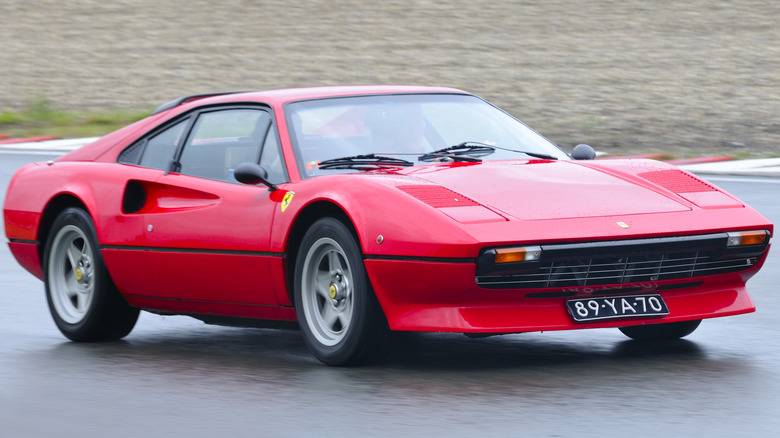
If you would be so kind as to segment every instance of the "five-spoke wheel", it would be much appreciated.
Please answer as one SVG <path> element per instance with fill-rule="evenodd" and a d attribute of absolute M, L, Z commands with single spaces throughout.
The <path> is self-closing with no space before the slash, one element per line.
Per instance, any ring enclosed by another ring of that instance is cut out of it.
<path fill-rule="evenodd" d="M 83 231 L 75 225 L 65 225 L 55 235 L 51 244 L 48 271 L 50 282 L 49 286 L 52 305 L 65 323 L 74 324 L 81 322 L 87 314 L 95 294 L 95 288 L 93 262 L 93 249 Z"/>
<path fill-rule="evenodd" d="M 328 346 L 334 346 L 343 339 L 349 328 L 353 307 L 352 270 L 342 247 L 334 239 L 327 237 L 322 237 L 315 241 L 309 249 L 304 260 L 302 278 L 302 303 L 307 326 L 311 328 L 313 336 L 322 344 Z"/>
<path fill-rule="evenodd" d="M 385 320 L 371 289 L 363 263 L 361 251 L 349 229 L 336 218 L 323 218 L 314 223 L 303 237 L 296 263 L 295 278 L 295 302 L 299 321 L 306 343 L 315 356 L 323 362 L 332 365 L 347 365 L 365 361 L 375 356 L 382 347 L 383 338 L 387 331 Z"/>
<path fill-rule="evenodd" d="M 44 279 L 50 311 L 58 328 L 68 338 L 75 341 L 87 341 L 117 339 L 126 336 L 132 329 L 137 321 L 139 310 L 129 306 L 115 287 L 105 267 L 98 247 L 96 233 L 90 217 L 83 210 L 76 208 L 68 208 L 58 215 L 52 227 L 46 246 L 44 260 Z"/>

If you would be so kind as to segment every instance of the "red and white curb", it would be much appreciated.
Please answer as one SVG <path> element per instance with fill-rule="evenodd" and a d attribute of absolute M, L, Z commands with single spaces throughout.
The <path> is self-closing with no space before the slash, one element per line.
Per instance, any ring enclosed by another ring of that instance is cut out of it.
<path fill-rule="evenodd" d="M 772 177 L 780 177 L 780 158 L 768 158 L 766 159 L 736 160 L 725 162 L 715 162 L 685 165 L 679 166 L 682 168 L 696 174 L 725 175 L 755 176 Z"/>
<path fill-rule="evenodd" d="M 85 145 L 93 142 L 101 137 L 69 139 L 52 139 L 48 137 L 44 140 L 36 141 L 36 138 L 28 139 L 8 139 L 0 140 L 0 150 L 18 151 L 22 152 L 29 151 L 48 151 L 65 153 L 79 148 Z"/>

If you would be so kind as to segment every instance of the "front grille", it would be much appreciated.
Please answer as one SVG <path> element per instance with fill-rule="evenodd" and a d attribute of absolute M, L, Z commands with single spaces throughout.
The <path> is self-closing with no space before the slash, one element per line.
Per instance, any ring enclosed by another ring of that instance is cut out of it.
<path fill-rule="evenodd" d="M 757 262 L 756 258 L 742 258 L 722 260 L 713 260 L 711 256 L 697 253 L 664 254 L 653 256 L 634 256 L 614 258 L 597 258 L 580 260 L 551 262 L 540 267 L 537 273 L 493 276 L 478 276 L 477 281 L 480 286 L 487 287 L 538 288 L 552 288 L 636 283 L 688 278 L 734 272 L 749 268 Z"/>
<path fill-rule="evenodd" d="M 757 263 L 766 246 L 746 251 L 742 248 L 732 251 L 726 247 L 724 234 L 685 238 L 649 239 L 566 245 L 542 245 L 542 258 L 539 262 L 514 264 L 510 270 L 503 266 L 486 264 L 487 257 L 480 259 L 476 281 L 479 286 L 487 288 L 516 288 L 525 289 L 615 285 L 693 278 L 748 270 Z"/>

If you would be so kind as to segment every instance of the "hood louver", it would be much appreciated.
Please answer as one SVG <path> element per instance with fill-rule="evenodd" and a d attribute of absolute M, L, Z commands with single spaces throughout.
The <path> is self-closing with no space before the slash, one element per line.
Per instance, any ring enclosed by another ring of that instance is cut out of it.
<path fill-rule="evenodd" d="M 399 186 L 398 189 L 435 208 L 461 207 L 472 206 L 479 206 L 480 204 L 473 200 L 461 194 L 441 186 L 433 185 L 407 185 L 403 186 Z"/>
<path fill-rule="evenodd" d="M 675 193 L 693 193 L 717 191 L 716 188 L 680 170 L 663 170 L 644 173 L 639 174 L 638 176 L 662 187 Z"/>

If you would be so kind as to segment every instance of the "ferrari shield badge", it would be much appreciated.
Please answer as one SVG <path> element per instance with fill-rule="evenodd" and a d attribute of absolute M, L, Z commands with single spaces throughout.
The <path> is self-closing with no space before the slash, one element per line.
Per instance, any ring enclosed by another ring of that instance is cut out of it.
<path fill-rule="evenodd" d="M 617 225 L 622 228 L 625 229 L 629 229 L 630 227 L 627 223 L 620 221 L 622 222 L 617 222 Z"/>
<path fill-rule="evenodd" d="M 294 192 L 289 192 L 284 195 L 284 196 L 281 203 L 281 211 L 284 212 L 290 204 L 293 198 L 294 194 Z"/>

